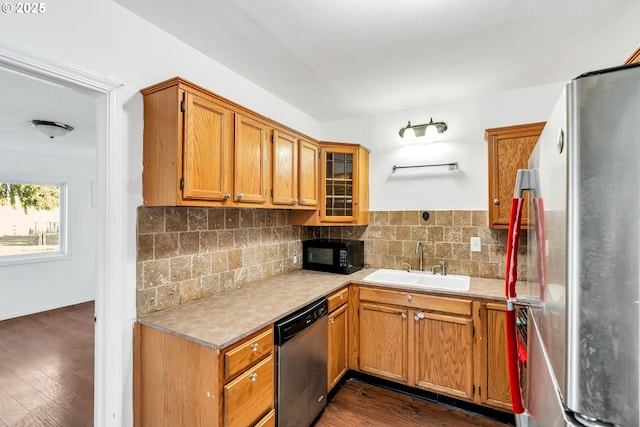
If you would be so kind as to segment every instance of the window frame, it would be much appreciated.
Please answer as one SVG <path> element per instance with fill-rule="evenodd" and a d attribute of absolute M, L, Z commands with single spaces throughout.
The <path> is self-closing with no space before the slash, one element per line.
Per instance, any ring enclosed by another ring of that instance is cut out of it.
<path fill-rule="evenodd" d="M 7 183 L 54 186 L 59 186 L 59 250 L 55 251 L 16 254 L 12 255 L 0 255 L 0 267 L 36 263 L 65 260 L 70 258 L 69 246 L 68 195 L 69 179 L 63 179 L 52 177 L 36 177 L 32 176 L 28 177 L 12 175 L 6 176 L 0 175 L 0 182 Z"/>

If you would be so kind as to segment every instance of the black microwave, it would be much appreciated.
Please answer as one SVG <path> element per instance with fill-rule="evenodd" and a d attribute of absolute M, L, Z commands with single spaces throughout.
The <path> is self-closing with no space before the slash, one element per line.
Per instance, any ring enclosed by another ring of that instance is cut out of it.
<path fill-rule="evenodd" d="M 356 240 L 341 240 L 318 239 L 303 241 L 303 269 L 314 270 L 344 274 L 350 274 L 363 268 L 364 262 L 364 242 Z"/>

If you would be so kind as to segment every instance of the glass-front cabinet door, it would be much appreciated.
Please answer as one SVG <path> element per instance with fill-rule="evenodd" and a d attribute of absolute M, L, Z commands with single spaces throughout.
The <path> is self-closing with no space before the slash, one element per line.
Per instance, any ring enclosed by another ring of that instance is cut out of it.
<path fill-rule="evenodd" d="M 369 150 L 365 147 L 358 144 L 331 142 L 319 142 L 318 168 L 319 182 L 317 186 L 318 190 L 318 210 L 293 210 L 292 215 L 292 224 L 308 226 L 361 225 L 367 225 L 369 220 Z"/>
<path fill-rule="evenodd" d="M 358 172 L 357 155 L 357 150 L 350 147 L 331 147 L 321 149 L 323 161 L 321 164 L 324 181 L 324 185 L 322 197 L 321 221 L 328 222 L 355 222 L 357 216 L 358 202 L 356 195 L 358 194 L 357 183 L 356 177 Z"/>

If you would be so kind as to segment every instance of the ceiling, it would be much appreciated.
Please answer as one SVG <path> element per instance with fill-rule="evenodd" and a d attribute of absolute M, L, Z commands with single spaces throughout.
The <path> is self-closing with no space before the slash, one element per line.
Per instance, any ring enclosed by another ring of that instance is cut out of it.
<path fill-rule="evenodd" d="M 97 113 L 96 98 L 76 90 L 0 67 L 0 85 L 4 99 L 9 101 L 0 103 L 0 152 L 6 150 L 42 154 L 53 156 L 95 160 L 96 150 L 96 117 Z M 65 123 L 75 128 L 72 132 L 63 137 L 51 139 L 36 132 L 29 121 L 35 119 Z"/>
<path fill-rule="evenodd" d="M 114 0 L 138 15 L 322 122 L 349 117 L 427 105 L 503 91 L 566 81 L 584 72 L 621 64 L 640 44 L 640 0 L 279 0 L 191 0 L 178 5 L 172 0 Z"/>

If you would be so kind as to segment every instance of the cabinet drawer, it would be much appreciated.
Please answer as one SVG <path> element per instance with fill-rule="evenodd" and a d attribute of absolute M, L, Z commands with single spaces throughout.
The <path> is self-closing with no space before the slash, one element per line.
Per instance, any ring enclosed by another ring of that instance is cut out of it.
<path fill-rule="evenodd" d="M 273 329 L 271 328 L 251 339 L 247 340 L 235 347 L 229 350 L 224 353 L 224 376 L 226 381 L 241 372 L 267 354 L 272 353 L 274 342 Z"/>
<path fill-rule="evenodd" d="M 360 290 L 360 300 L 399 305 L 424 310 L 437 311 L 470 316 L 472 311 L 472 301 L 470 300 L 448 297 L 429 295 L 407 291 L 400 291 L 361 287 Z"/>
<path fill-rule="evenodd" d="M 275 427 L 275 417 L 276 413 L 275 409 L 272 409 L 269 413 L 262 418 L 258 423 L 256 423 L 254 427 Z"/>
<path fill-rule="evenodd" d="M 252 425 L 257 422 L 274 407 L 274 370 L 273 357 L 271 355 L 223 387 L 223 418 L 225 427 L 231 427 Z"/>
<path fill-rule="evenodd" d="M 348 287 L 345 287 L 327 297 L 328 307 L 328 311 L 329 313 L 348 301 L 349 294 Z"/>

